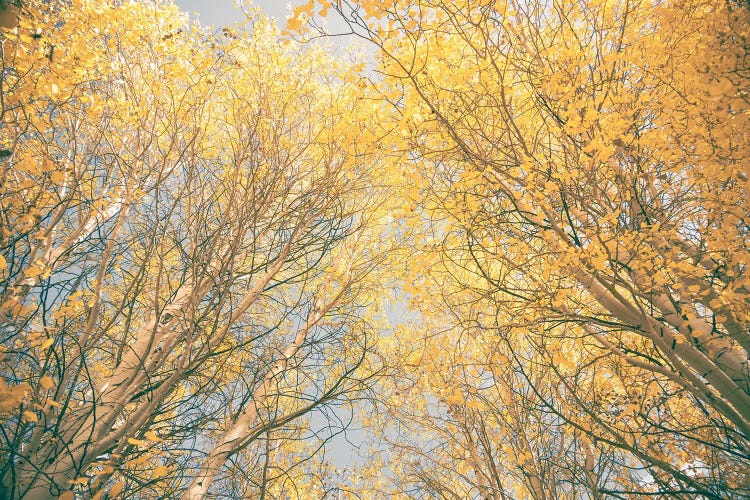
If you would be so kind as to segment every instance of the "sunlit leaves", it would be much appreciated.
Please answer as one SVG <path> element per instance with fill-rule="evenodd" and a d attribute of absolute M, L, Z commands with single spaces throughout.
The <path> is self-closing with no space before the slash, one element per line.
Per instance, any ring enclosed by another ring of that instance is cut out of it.
<path fill-rule="evenodd" d="M 1 365 L 8 389 L 2 398 L 3 420 L 11 422 L 5 449 L 19 448 L 4 465 L 3 489 L 34 499 L 69 488 L 97 498 L 125 493 L 174 497 L 193 479 L 190 461 L 199 461 L 207 450 L 178 452 L 199 442 L 221 444 L 221 433 L 205 423 L 231 430 L 238 410 L 249 415 L 243 439 L 227 438 L 231 452 L 221 449 L 209 472 L 225 485 L 224 466 L 229 454 L 244 453 L 238 460 L 272 460 L 262 446 L 244 446 L 267 437 L 280 470 L 292 470 L 316 451 L 296 444 L 304 435 L 313 438 L 307 424 L 291 424 L 296 417 L 354 395 L 373 368 L 363 354 L 371 348 L 374 324 L 381 322 L 379 280 L 372 277 L 393 243 L 382 237 L 392 202 L 385 198 L 389 185 L 374 166 L 382 154 L 374 142 L 377 106 L 364 101 L 357 69 L 333 60 L 319 48 L 282 42 L 273 23 L 253 13 L 244 27 L 215 34 L 193 25 L 169 2 L 25 2 L 18 25 L 3 34 L 3 62 L 9 70 L 2 87 L 2 235 L 2 325 L 8 349 Z M 27 465 L 38 462 L 50 471 L 37 475 Z M 257 476 L 244 486 L 275 479 Z M 294 473 L 304 483 L 305 471 Z"/>
<path fill-rule="evenodd" d="M 402 407 L 402 389 L 388 407 L 400 423 L 431 432 L 442 420 L 461 421 L 450 409 L 462 401 L 451 385 L 470 382 L 462 360 L 449 358 L 435 367 L 422 352 L 426 340 L 458 346 L 464 338 L 495 337 L 506 362 L 519 377 L 518 393 L 503 396 L 524 408 L 514 422 L 556 415 L 547 424 L 562 441 L 556 445 L 606 463 L 611 488 L 669 490 L 673 480 L 702 494 L 717 494 L 722 466 L 708 467 L 698 476 L 683 474 L 685 456 L 739 470 L 747 460 L 725 451 L 721 435 L 736 443 L 748 441 L 749 392 L 746 302 L 747 178 L 741 171 L 747 156 L 747 96 L 737 90 L 748 83 L 743 63 L 748 10 L 734 5 L 587 2 L 571 4 L 359 2 L 339 6 L 351 27 L 379 48 L 382 74 L 381 95 L 401 115 L 390 142 L 410 158 L 403 198 L 414 201 L 412 223 L 430 223 L 422 242 L 417 243 L 404 289 L 424 320 L 402 336 L 390 352 L 402 377 L 416 381 L 410 396 L 429 390 L 449 414 Z M 593 466 L 577 472 L 574 462 L 553 474 L 514 444 L 513 460 L 528 466 L 525 496 L 573 496 L 597 487 Z M 491 481 L 489 458 L 474 466 L 475 487 L 481 492 Z M 643 487 L 627 467 L 631 458 L 646 466 L 655 483 Z M 623 446 L 623 453 L 598 445 L 594 451 L 581 434 Z M 419 456 L 419 444 L 392 443 L 408 457 Z M 404 472 L 402 487 L 412 480 L 428 489 L 420 474 Z M 456 369 L 455 381 L 444 380 L 445 372 Z M 447 435 L 444 446 L 459 446 Z M 733 485 L 747 480 L 741 473 Z M 555 489 L 564 482 L 572 489 Z"/>
<path fill-rule="evenodd" d="M 327 430 L 315 427 L 328 405 L 353 404 L 377 372 L 382 378 L 363 419 L 390 450 L 349 481 L 367 495 L 411 496 L 575 498 L 634 494 L 721 497 L 747 494 L 747 445 L 749 437 L 747 187 L 747 10 L 732 3 L 431 1 L 300 2 L 290 15 L 284 40 L 272 23 L 253 13 L 245 25 L 210 33 L 193 25 L 169 2 L 74 2 L 27 2 L 2 24 L 0 259 L 0 322 L 4 331 L 0 409 L 8 454 L 2 487 L 33 499 L 55 494 L 163 496 L 201 497 L 225 490 L 238 497 L 325 491 L 334 468 L 303 465 L 338 429 L 326 415 Z M 368 64 L 337 61 L 318 46 L 293 43 L 325 15 L 344 15 L 353 31 L 377 46 L 377 74 L 367 75 Z M 392 328 L 383 317 L 391 294 L 390 315 L 410 318 Z"/>

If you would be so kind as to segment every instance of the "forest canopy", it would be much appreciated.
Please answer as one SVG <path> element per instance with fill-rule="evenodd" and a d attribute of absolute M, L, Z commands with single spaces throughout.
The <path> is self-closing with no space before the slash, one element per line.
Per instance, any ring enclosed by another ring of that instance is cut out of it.
<path fill-rule="evenodd" d="M 750 496 L 750 324 L 748 159 L 750 151 L 750 5 L 740 2 L 626 0 L 533 1 L 315 0 L 296 5 L 281 29 L 247 3 L 242 24 L 215 28 L 196 25 L 170 1 L 27 0 L 0 4 L 0 499 L 205 498 L 476 498 L 480 499 L 739 498 Z M 333 462 L 349 429 L 358 435 L 360 459 L 343 466 Z M 363 40 L 365 52 L 342 55 L 325 42 L 331 34 Z M 326 17 L 346 27 L 346 33 L 326 33 Z"/>

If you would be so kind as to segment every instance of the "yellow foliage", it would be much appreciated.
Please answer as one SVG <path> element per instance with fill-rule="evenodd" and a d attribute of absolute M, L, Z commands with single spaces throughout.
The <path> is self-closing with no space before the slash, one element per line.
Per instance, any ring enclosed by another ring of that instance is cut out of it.
<path fill-rule="evenodd" d="M 344 481 L 365 498 L 417 496 L 567 498 L 600 494 L 720 497 L 747 496 L 750 423 L 748 234 L 750 127 L 747 65 L 750 12 L 742 2 L 676 1 L 522 1 L 310 0 L 294 7 L 283 37 L 272 23 L 251 11 L 245 25 L 212 33 L 192 24 L 170 1 L 31 0 L 1 11 L 3 80 L 0 86 L 0 324 L 8 342 L 3 347 L 0 411 L 12 437 L 1 443 L 19 468 L 0 488 L 24 486 L 33 500 L 73 485 L 93 491 L 122 473 L 108 494 L 114 498 L 133 484 L 137 496 L 208 495 L 231 485 L 240 496 L 255 496 L 258 485 L 274 496 L 324 496 L 341 470 L 308 460 L 339 426 L 328 405 L 354 406 L 367 388 L 372 399 L 363 418 L 388 451 Z M 316 16 L 344 15 L 353 31 L 377 47 L 377 73 L 288 38 L 315 36 Z M 318 435 L 315 410 L 333 426 Z M 410 321 L 389 326 L 384 310 Z M 191 440 L 201 445 L 179 456 Z M 75 472 L 98 477 L 96 486 Z"/>

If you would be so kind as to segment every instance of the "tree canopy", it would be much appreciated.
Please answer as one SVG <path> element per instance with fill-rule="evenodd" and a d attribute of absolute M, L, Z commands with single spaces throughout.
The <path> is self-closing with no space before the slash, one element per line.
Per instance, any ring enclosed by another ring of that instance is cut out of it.
<path fill-rule="evenodd" d="M 739 498 L 750 495 L 750 326 L 748 158 L 750 151 L 750 8 L 734 1 L 557 1 L 312 0 L 295 8 L 283 31 L 250 7 L 243 24 L 211 31 L 189 21 L 171 1 L 30 0 L 7 8 L 1 24 L 0 149 L 0 496 L 10 498 L 321 498 L 333 494 L 349 498 Z M 325 17 L 337 16 L 375 51 L 375 61 L 334 56 L 320 41 Z M 368 435 L 364 458 L 342 470 L 329 462 L 330 440 L 353 424 Z"/>

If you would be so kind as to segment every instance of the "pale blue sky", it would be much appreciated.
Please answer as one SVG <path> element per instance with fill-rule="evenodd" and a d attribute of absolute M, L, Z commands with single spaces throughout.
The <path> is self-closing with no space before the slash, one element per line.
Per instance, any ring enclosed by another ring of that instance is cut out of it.
<path fill-rule="evenodd" d="M 197 18 L 202 25 L 230 26 L 237 22 L 242 20 L 242 12 L 234 6 L 234 0 L 175 0 L 176 4 L 184 11 L 191 13 L 193 19 Z M 246 5 L 254 4 L 259 7 L 265 15 L 276 19 L 279 27 L 284 28 L 286 18 L 294 7 L 306 2 L 302 0 L 243 0 Z M 345 50 L 353 45 L 362 47 L 367 45 L 352 36 L 337 36 L 327 39 L 336 53 L 343 54 Z M 339 34 L 350 32 L 349 27 L 330 9 L 328 18 L 324 21 L 328 27 L 328 33 Z M 365 59 L 372 59 L 375 51 L 371 48 L 364 48 L 363 52 Z"/>
<path fill-rule="evenodd" d="M 205 25 L 210 24 L 219 25 L 230 25 L 237 21 L 241 20 L 241 12 L 234 7 L 234 0 L 176 0 L 176 4 L 184 10 L 188 12 L 198 12 L 200 22 Z M 282 23 L 289 12 L 287 9 L 288 4 L 295 6 L 300 4 L 300 0 L 257 0 L 251 3 L 253 3 L 262 9 L 264 13 L 270 17 L 274 17 Z"/>

